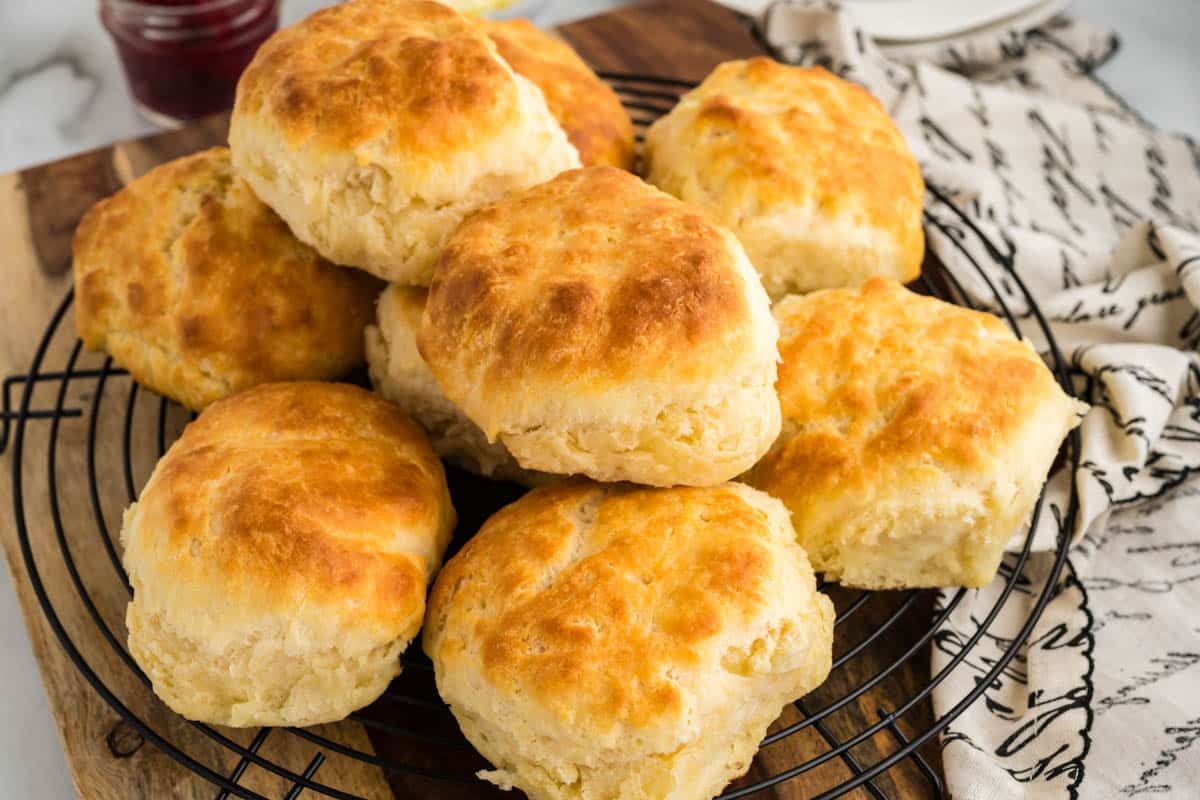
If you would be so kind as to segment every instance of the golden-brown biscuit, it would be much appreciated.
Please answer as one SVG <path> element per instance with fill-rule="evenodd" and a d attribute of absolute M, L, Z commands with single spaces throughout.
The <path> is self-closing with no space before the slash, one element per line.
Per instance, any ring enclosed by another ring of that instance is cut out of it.
<path fill-rule="evenodd" d="M 710 797 L 748 767 L 767 728 L 785 705 L 822 683 L 830 670 L 834 613 L 829 599 L 817 591 L 814 575 L 778 501 L 739 483 L 705 488 L 661 489 L 571 481 L 535 490 L 495 514 L 444 568 L 431 595 L 422 645 L 433 661 L 438 689 L 470 741 L 496 768 L 481 775 L 504 788 L 518 787 L 533 799 L 688 800 Z"/>
<path fill-rule="evenodd" d="M 370 276 L 326 262 L 291 235 L 286 226 L 232 171 L 228 149 L 214 148 L 157 167 L 88 211 L 79 224 L 74 241 L 75 307 L 79 335 L 89 349 L 105 350 L 140 383 L 197 411 L 225 395 L 268 381 L 338 378 L 363 361 L 362 333 L 371 319 L 379 284 Z"/>
<path fill-rule="evenodd" d="M 921 224 L 924 187 L 918 165 L 888 113 L 869 92 L 818 67 L 794 67 L 761 57 L 724 63 L 647 131 L 644 155 L 648 180 L 671 194 L 706 208 L 737 233 L 772 299 L 787 293 L 857 285 L 873 274 L 908 281 L 918 276 L 925 246 Z"/>
<path fill-rule="evenodd" d="M 127 610 L 130 652 L 153 682 L 154 691 L 174 710 L 190 719 L 232 726 L 307 725 L 340 719 L 377 698 L 400 670 L 399 655 L 421 626 L 427 586 L 447 546 L 455 517 L 440 464 L 423 433 L 396 407 L 362 389 L 342 384 L 282 383 L 260 386 L 213 404 L 193 422 L 157 465 L 137 502 L 126 511 L 123 525 L 124 561 L 135 594 Z"/>
<path fill-rule="evenodd" d="M 417 340 L 428 292 L 424 287 L 391 284 L 381 295 L 377 308 L 377 324 L 367 327 L 366 348 L 371 381 L 376 391 L 408 413 L 426 430 L 439 456 L 456 466 L 485 477 L 533 486 L 545 483 L 555 476 L 522 469 L 500 441 L 489 441 L 483 431 L 443 394 L 435 378 L 418 351 Z"/>
<path fill-rule="evenodd" d="M 1087 407 L 1064 393 L 1031 345 L 1017 339 L 998 318 L 909 292 L 895 282 L 875 277 L 858 289 L 830 290 L 782 299 L 774 308 L 781 327 L 781 363 L 778 387 L 784 418 L 783 431 L 769 454 L 746 476 L 749 483 L 781 499 L 790 510 L 797 537 L 819 572 L 846 585 L 872 589 L 985 585 L 994 577 L 1005 545 L 1027 518 L 1063 440 Z"/>
<path fill-rule="evenodd" d="M 542 90 L 550 110 L 578 152 L 583 166 L 609 165 L 629 170 L 633 168 L 634 148 L 634 131 L 629 115 L 613 90 L 597 76 L 567 43 L 541 30 L 526 19 L 487 22 L 488 34 L 496 44 L 501 55 L 513 69 L 533 82 Z"/>
<path fill-rule="evenodd" d="M 334 262 L 356 266 L 392 281 L 426 285 L 445 238 L 468 213 L 513 191 L 537 184 L 579 164 L 578 155 L 551 114 L 542 93 L 501 58 L 481 22 L 434 2 L 419 0 L 351 0 L 317 12 L 266 40 L 240 79 L 229 133 L 235 166 L 262 199 L 286 220 L 296 235 Z"/>
<path fill-rule="evenodd" d="M 764 291 L 735 237 L 703 214 L 614 167 L 594 167 L 567 173 L 475 213 L 454 233 L 438 266 L 418 338 L 419 350 L 445 394 L 493 441 L 500 440 L 524 469 L 658 485 L 711 485 L 729 479 L 755 463 L 779 432 L 778 402 L 774 392 L 777 332 Z"/>

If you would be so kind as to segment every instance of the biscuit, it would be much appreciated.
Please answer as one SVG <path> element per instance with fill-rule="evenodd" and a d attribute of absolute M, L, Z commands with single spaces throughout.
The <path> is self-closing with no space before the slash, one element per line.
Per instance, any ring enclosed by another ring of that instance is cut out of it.
<path fill-rule="evenodd" d="M 663 489 L 569 481 L 535 490 L 495 514 L 443 569 L 431 594 L 422 645 L 433 661 L 437 686 L 468 739 L 496 768 L 481 775 L 502 788 L 518 787 L 533 799 L 685 800 L 713 797 L 727 782 L 746 771 L 768 727 L 785 705 L 819 685 L 831 671 L 833 604 L 817 590 L 814 575 L 778 501 L 741 484 Z"/>
<path fill-rule="evenodd" d="M 532 486 L 547 482 L 553 476 L 522 469 L 504 446 L 499 441 L 489 442 L 485 434 L 444 396 L 435 378 L 418 351 L 416 342 L 427 297 L 426 288 L 393 284 L 383 292 L 378 304 L 378 322 L 366 330 L 366 350 L 372 384 L 379 393 L 409 414 L 426 430 L 439 456 L 454 465 L 484 477 Z"/>
<path fill-rule="evenodd" d="M 578 155 L 549 110 L 541 91 L 504 62 L 480 22 L 439 4 L 417 0 L 351 0 L 317 12 L 295 25 L 278 31 L 262 45 L 239 81 L 229 134 L 235 167 L 261 198 L 285 219 L 296 235 L 335 263 L 357 266 L 390 281 L 426 285 L 445 238 L 468 213 L 513 191 L 539 183 L 580 164 Z"/>
<path fill-rule="evenodd" d="M 161 165 L 94 207 L 81 220 L 74 239 L 75 308 L 78 333 L 88 349 L 105 350 L 140 383 L 195 410 L 236 391 L 269 381 L 338 378 L 363 361 L 363 331 L 371 319 L 379 282 L 367 275 L 328 263 L 293 237 L 284 223 L 232 172 L 228 149 L 215 148 Z"/>
<path fill-rule="evenodd" d="M 671 194 L 706 208 L 738 235 L 772 299 L 787 293 L 857 285 L 874 274 L 909 282 L 918 276 L 925 246 L 921 225 L 924 188 L 919 168 L 901 134 L 878 100 L 866 90 L 817 67 L 793 67 L 761 57 L 722 64 L 696 89 L 684 96 L 675 108 L 648 128 L 644 151 L 647 179 Z"/>
<path fill-rule="evenodd" d="M 634 130 L 629 116 L 615 92 L 597 76 L 566 42 L 542 31 L 526 19 L 487 22 L 487 30 L 505 61 L 519 74 L 529 79 L 542 90 L 550 111 L 562 127 L 578 152 L 582 166 L 608 165 L 630 170 L 634 167 Z"/>
<path fill-rule="evenodd" d="M 783 431 L 769 453 L 747 476 L 747 482 L 781 499 L 790 511 L 799 542 L 826 579 L 865 589 L 986 585 L 994 577 L 1007 541 L 1027 520 L 1061 444 L 1088 406 L 1065 394 L 1029 342 L 1018 340 L 998 318 L 909 292 L 895 282 L 875 277 L 858 289 L 830 290 L 782 299 L 774 308 L 781 327 L 781 363 L 778 387 L 784 418 Z"/>
<path fill-rule="evenodd" d="M 594 167 L 567 173 L 473 214 L 453 235 L 438 266 L 418 337 L 419 350 L 445 395 L 484 431 L 489 441 L 501 441 L 523 468 L 558 474 L 583 474 L 604 481 L 628 480 L 651 485 L 712 485 L 736 476 L 763 455 L 778 433 L 779 411 L 774 389 L 777 331 L 765 293 L 735 237 L 703 214 L 614 167 Z"/>
<path fill-rule="evenodd" d="M 425 609 L 426 588 L 444 553 L 455 519 L 442 469 L 424 434 L 396 407 L 364 390 L 343 384 L 281 383 L 261 386 L 215 403 L 198 417 L 160 460 L 136 503 L 126 511 L 121 537 L 134 597 L 126 610 L 130 652 L 152 681 L 155 693 L 175 711 L 190 719 L 232 726 L 308 725 L 337 720 L 376 699 L 400 671 L 399 655 L 419 629 Z"/>

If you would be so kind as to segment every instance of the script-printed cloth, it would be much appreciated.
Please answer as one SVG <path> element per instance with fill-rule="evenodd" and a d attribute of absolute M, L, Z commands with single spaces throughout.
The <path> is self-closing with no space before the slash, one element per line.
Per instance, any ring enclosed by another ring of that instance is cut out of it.
<path fill-rule="evenodd" d="M 932 675 L 938 676 L 967 651 L 934 692 L 935 713 L 946 714 L 989 671 L 1029 616 L 1054 563 L 1058 541 L 1070 541 L 1069 559 L 1039 620 L 1018 656 L 943 734 L 943 759 L 949 793 L 960 800 L 1031 798 L 1200 798 L 1200 354 L 1200 146 L 1188 136 L 1157 130 L 1094 76 L 1094 70 L 1117 50 L 1116 36 L 1058 16 L 1033 29 L 996 27 L 954 39 L 890 49 L 873 44 L 838 5 L 794 0 L 770 5 L 758 22 L 777 58 L 794 63 L 819 64 L 869 88 L 890 110 L 922 165 L 928 188 L 925 223 L 928 247 L 947 268 L 969 303 L 1002 315 L 1001 297 L 1015 327 L 1053 362 L 1049 330 L 1077 394 L 1093 406 L 1080 427 L 1078 465 L 1052 475 L 1020 579 L 1006 598 L 1002 592 L 1020 555 L 1012 552 L 994 585 L 962 596 L 933 641 Z M 1000 599 L 1005 601 L 990 624 L 983 625 Z M 1071 483 L 1077 489 L 1078 507 L 1069 502 Z M 956 592 L 944 591 L 943 609 Z"/>

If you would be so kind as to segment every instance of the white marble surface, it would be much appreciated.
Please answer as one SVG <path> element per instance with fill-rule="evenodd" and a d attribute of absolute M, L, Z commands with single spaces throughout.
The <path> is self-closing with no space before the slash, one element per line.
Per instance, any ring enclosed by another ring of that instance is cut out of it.
<path fill-rule="evenodd" d="M 0 173 L 9 171 L 157 130 L 137 115 L 130 101 L 113 47 L 96 19 L 96 0 L 44 0 L 35 3 L 0 0 Z M 1194 0 L 1157 0 L 1151 3 L 1128 0 L 1076 0 L 1075 13 L 1121 32 L 1124 48 L 1100 74 L 1138 110 L 1160 126 L 1200 136 L 1200 49 L 1200 9 Z M 0 797 L 62 800 L 75 796 L 7 572 L 0 573 Z M 618 0 L 554 0 L 536 19 L 546 25 L 598 12 L 620 4 Z M 284 22 L 295 20 L 330 0 L 284 0 Z"/>

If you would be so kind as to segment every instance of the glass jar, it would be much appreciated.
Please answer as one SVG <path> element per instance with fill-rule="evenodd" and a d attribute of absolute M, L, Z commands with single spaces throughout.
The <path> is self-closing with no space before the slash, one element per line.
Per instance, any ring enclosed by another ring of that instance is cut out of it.
<path fill-rule="evenodd" d="M 170 125 L 232 108 L 237 80 L 262 42 L 278 28 L 280 0 L 159 0 L 150 3 L 137 0 L 100 0 L 100 20 L 113 37 L 132 93 L 140 112 L 156 123 Z"/>

